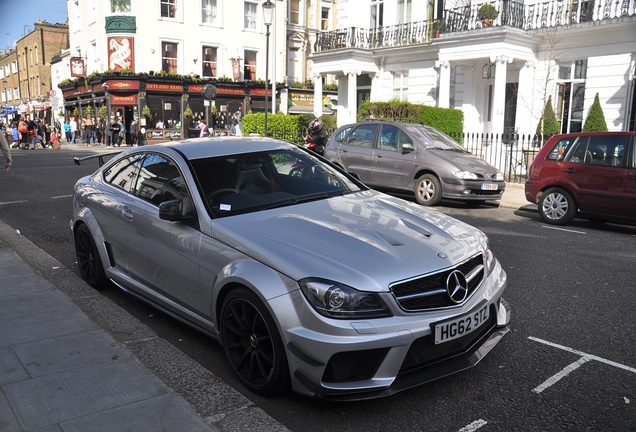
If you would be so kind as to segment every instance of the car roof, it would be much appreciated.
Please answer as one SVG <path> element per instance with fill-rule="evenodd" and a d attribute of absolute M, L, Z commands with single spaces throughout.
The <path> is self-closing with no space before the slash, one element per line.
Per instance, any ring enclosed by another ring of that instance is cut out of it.
<path fill-rule="evenodd" d="M 266 151 L 298 147 L 294 144 L 280 140 L 267 137 L 257 136 L 235 137 L 237 136 L 226 136 L 224 137 L 217 137 L 195 138 L 176 141 L 170 141 L 149 145 L 143 147 L 144 151 L 150 151 L 168 147 L 180 152 L 189 160 L 235 154 L 251 153 L 258 151 Z"/>
<path fill-rule="evenodd" d="M 636 131 L 611 131 L 601 132 L 595 131 L 597 132 L 579 132 L 553 135 L 550 139 L 552 140 L 556 140 L 564 138 L 575 137 L 601 136 L 610 135 L 610 136 L 614 135 L 618 136 L 621 135 L 636 136 Z"/>

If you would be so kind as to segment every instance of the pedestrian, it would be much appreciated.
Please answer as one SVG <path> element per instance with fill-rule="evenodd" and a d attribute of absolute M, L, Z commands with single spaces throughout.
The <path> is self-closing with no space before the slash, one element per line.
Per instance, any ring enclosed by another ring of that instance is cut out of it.
<path fill-rule="evenodd" d="M 162 120 L 160 119 L 159 119 L 156 124 L 156 129 L 164 129 L 164 124 Z"/>
<path fill-rule="evenodd" d="M 104 123 L 102 119 L 103 118 L 97 118 L 95 126 L 95 142 L 98 146 L 102 144 L 102 140 L 104 128 Z"/>
<path fill-rule="evenodd" d="M 239 121 L 235 118 L 233 118 L 231 127 L 230 131 L 230 135 L 235 136 L 242 136 L 241 126 L 240 125 Z"/>
<path fill-rule="evenodd" d="M 200 130 L 199 137 L 205 137 L 209 136 L 209 131 L 206 120 L 202 120 L 204 119 L 200 120 L 199 127 Z"/>
<path fill-rule="evenodd" d="M 76 143 L 78 128 L 78 122 L 79 118 L 77 117 L 73 117 L 70 121 L 70 125 L 71 141 L 74 145 Z"/>
<path fill-rule="evenodd" d="M 69 120 L 64 119 L 66 120 L 65 121 L 63 125 L 63 128 L 67 144 L 68 143 L 70 143 L 72 139 L 71 134 L 71 132 Z"/>
<path fill-rule="evenodd" d="M 84 145 L 87 146 L 91 146 L 92 144 L 93 132 L 93 122 L 92 117 L 89 116 L 84 119 L 83 124 L 83 137 Z"/>
<path fill-rule="evenodd" d="M 8 171 L 10 170 L 12 164 L 12 160 L 11 156 L 10 147 L 6 137 L 8 132 L 4 124 L 0 122 L 0 150 L 4 156 L 5 160 L 5 170 Z"/>
<path fill-rule="evenodd" d="M 132 146 L 136 147 L 137 145 L 137 122 L 133 120 L 131 123 L 129 133 L 130 131 L 131 142 Z"/>
<path fill-rule="evenodd" d="M 114 146 L 120 147 L 121 143 L 119 139 L 121 130 L 121 126 L 115 118 L 113 118 L 109 126 L 108 130 L 110 139 L 110 143 L 107 147 L 116 147 Z"/>
<path fill-rule="evenodd" d="M 19 116 L 13 120 L 11 127 L 12 134 L 13 136 L 13 143 L 12 148 L 19 148 L 21 139 L 21 135 L 18 130 L 18 124 Z"/>

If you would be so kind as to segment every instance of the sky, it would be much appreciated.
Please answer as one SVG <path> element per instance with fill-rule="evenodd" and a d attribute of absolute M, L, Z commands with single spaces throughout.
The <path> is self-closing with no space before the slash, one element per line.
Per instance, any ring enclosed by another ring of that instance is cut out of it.
<path fill-rule="evenodd" d="M 15 0 L 0 0 L 0 49 L 4 49 L 15 46 L 15 42 L 27 34 L 34 29 L 34 24 L 38 19 L 54 24 L 61 23 L 65 23 L 67 19 L 67 0 L 29 0 L 25 1 Z M 28 27 L 25 33 L 25 26 Z"/>

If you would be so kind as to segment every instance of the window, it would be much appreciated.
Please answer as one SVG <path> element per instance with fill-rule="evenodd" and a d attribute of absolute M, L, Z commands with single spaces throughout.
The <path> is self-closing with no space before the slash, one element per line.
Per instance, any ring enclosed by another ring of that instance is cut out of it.
<path fill-rule="evenodd" d="M 571 63 L 563 64 L 559 65 L 558 97 L 556 105 L 557 117 L 561 122 L 561 133 L 570 133 L 581 132 L 583 123 L 585 88 L 585 81 L 587 70 L 587 60 L 578 60 Z"/>
<path fill-rule="evenodd" d="M 217 77 L 217 48 L 210 46 L 202 46 L 202 53 L 201 57 L 202 61 L 202 77 Z"/>
<path fill-rule="evenodd" d="M 184 180 L 177 167 L 173 162 L 158 154 L 147 154 L 142 162 L 138 180 L 135 189 L 134 194 L 139 197 L 154 204 L 158 205 L 166 201 L 176 199 L 183 199 L 188 197 L 188 192 Z"/>
<path fill-rule="evenodd" d="M 328 31 L 330 28 L 330 8 L 326 7 L 322 7 L 321 10 L 321 30 L 324 31 Z"/>
<path fill-rule="evenodd" d="M 171 42 L 162 42 L 162 71 L 169 73 L 177 73 L 178 69 L 178 44 Z"/>
<path fill-rule="evenodd" d="M 411 6 L 412 0 L 398 0 L 398 18 L 397 20 L 398 24 L 411 23 Z"/>
<path fill-rule="evenodd" d="M 244 50 L 244 80 L 256 80 L 256 61 L 257 51 Z"/>
<path fill-rule="evenodd" d="M 20 94 L 19 87 L 15 87 L 13 90 L 13 100 L 21 99 Z"/>
<path fill-rule="evenodd" d="M 353 145 L 364 147 L 371 148 L 373 147 L 373 143 L 376 130 L 378 126 L 372 124 L 370 125 L 362 125 L 357 128 L 353 131 L 349 137 L 348 144 Z"/>
<path fill-rule="evenodd" d="M 292 24 L 300 24 L 300 0 L 291 0 L 290 3 L 290 13 L 289 22 Z"/>
<path fill-rule="evenodd" d="M 111 0 L 111 13 L 130 13 L 131 11 L 131 0 Z"/>
<path fill-rule="evenodd" d="M 201 22 L 208 24 L 217 24 L 218 11 L 217 6 L 217 0 L 202 0 L 202 15 Z"/>
<path fill-rule="evenodd" d="M 258 3 L 254 3 L 245 1 L 244 6 L 244 15 L 245 13 L 244 22 L 244 29 L 257 30 L 257 9 Z"/>
<path fill-rule="evenodd" d="M 552 149 L 547 158 L 549 160 L 557 160 L 567 154 L 572 145 L 576 140 L 573 138 L 565 138 L 558 141 Z"/>
<path fill-rule="evenodd" d="M 178 97 L 174 97 L 159 95 L 146 95 L 146 102 L 151 112 L 152 118 L 149 124 L 151 128 L 156 127 L 157 123 L 161 122 L 164 129 L 180 129 L 181 125 L 180 121 L 181 117 L 181 99 Z"/>
<path fill-rule="evenodd" d="M 600 135 L 602 136 L 593 136 L 581 140 L 572 154 L 567 159 L 568 162 L 581 163 L 592 165 L 598 165 L 618 167 L 624 167 L 626 150 L 629 144 L 630 136 L 623 136 L 617 137 Z"/>
<path fill-rule="evenodd" d="M 11 63 L 11 69 L 13 74 L 17 73 L 18 71 L 18 65 L 17 60 L 16 60 Z"/>
<path fill-rule="evenodd" d="M 161 13 L 161 17 L 166 18 L 176 18 L 177 14 L 177 0 L 161 0 L 160 3 Z"/>
<path fill-rule="evenodd" d="M 371 0 L 370 21 L 370 28 L 373 29 L 379 28 L 383 26 L 383 0 Z"/>
<path fill-rule="evenodd" d="M 134 186 L 137 174 L 138 174 L 138 163 L 141 158 L 141 155 L 135 155 L 130 157 L 122 159 L 104 171 L 104 180 L 112 185 L 120 188 L 129 193 Z"/>
<path fill-rule="evenodd" d="M 401 100 L 408 100 L 408 71 L 403 71 L 399 72 L 393 72 L 393 98 Z"/>
<path fill-rule="evenodd" d="M 401 150 L 401 144 L 412 144 L 412 140 L 406 133 L 396 126 L 390 125 L 383 125 L 381 129 L 379 147 L 379 149 L 385 150 L 396 151 Z"/>

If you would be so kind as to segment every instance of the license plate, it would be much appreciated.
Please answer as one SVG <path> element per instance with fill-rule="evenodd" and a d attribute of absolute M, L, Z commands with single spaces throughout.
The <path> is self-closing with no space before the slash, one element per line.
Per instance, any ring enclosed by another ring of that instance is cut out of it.
<path fill-rule="evenodd" d="M 487 322 L 489 318 L 490 308 L 488 304 L 460 317 L 439 323 L 433 324 L 436 345 L 456 339 L 471 333 Z"/>
<path fill-rule="evenodd" d="M 481 186 L 481 190 L 498 190 L 498 184 L 494 183 L 482 183 Z"/>

